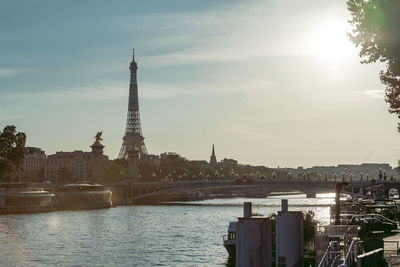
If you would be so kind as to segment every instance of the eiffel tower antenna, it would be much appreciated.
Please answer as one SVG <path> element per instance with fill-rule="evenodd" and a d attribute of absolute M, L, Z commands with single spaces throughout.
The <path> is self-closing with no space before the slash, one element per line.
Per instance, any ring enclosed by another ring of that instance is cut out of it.
<path fill-rule="evenodd" d="M 130 78 L 129 97 L 127 119 L 126 125 L 125 134 L 123 138 L 123 142 L 121 148 L 118 158 L 128 158 L 128 151 L 134 141 L 137 145 L 137 149 L 138 147 L 140 157 L 147 155 L 147 150 L 144 142 L 144 138 L 142 133 L 140 120 L 139 107 L 138 95 L 137 76 L 137 71 L 138 67 L 135 61 L 134 56 L 134 48 L 133 51 L 133 58 L 129 68 L 130 70 Z"/>

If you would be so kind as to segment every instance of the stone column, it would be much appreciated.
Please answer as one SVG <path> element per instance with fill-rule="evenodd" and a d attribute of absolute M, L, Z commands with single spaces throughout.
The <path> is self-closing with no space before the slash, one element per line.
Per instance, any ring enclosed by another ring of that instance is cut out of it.
<path fill-rule="evenodd" d="M 138 167 L 139 155 L 139 151 L 136 146 L 136 144 L 133 144 L 131 148 L 128 151 L 128 162 L 127 179 L 134 182 L 139 182 L 139 177 L 138 179 L 139 174 Z"/>

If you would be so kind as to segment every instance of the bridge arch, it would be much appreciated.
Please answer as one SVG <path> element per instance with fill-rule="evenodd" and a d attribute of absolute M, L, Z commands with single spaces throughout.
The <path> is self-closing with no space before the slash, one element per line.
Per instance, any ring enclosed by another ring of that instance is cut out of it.
<path fill-rule="evenodd" d="M 271 189 L 270 192 L 284 192 L 297 191 L 305 193 L 310 197 L 314 197 L 316 193 L 334 192 L 335 183 L 309 182 L 311 181 L 300 182 L 296 183 L 292 181 L 273 181 L 269 182 L 263 182 L 248 184 L 224 183 L 211 183 L 187 184 L 183 184 L 180 186 L 173 186 L 174 184 L 167 188 L 165 187 L 160 190 L 148 190 L 143 194 L 137 195 L 129 198 L 128 202 L 138 203 L 153 199 L 154 200 L 163 196 L 175 194 L 181 194 L 198 191 L 221 190 L 253 190 L 251 189 L 258 190 L 261 188 Z"/>

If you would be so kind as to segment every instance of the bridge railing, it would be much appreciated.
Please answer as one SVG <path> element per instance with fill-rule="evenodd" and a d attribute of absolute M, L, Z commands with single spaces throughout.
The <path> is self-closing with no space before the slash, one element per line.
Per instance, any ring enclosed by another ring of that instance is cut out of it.
<path fill-rule="evenodd" d="M 357 231 L 358 227 L 357 225 L 329 225 L 327 226 L 326 227 L 326 232 L 329 237 L 344 236 L 353 237 L 358 236 L 358 235 Z"/>

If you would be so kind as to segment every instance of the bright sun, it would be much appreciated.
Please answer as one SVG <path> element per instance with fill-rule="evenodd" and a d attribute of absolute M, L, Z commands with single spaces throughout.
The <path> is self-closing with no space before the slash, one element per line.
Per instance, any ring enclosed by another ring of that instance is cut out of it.
<path fill-rule="evenodd" d="M 311 47 L 313 53 L 317 55 L 321 58 L 328 61 L 335 63 L 344 60 L 354 50 L 354 46 L 349 39 L 346 32 L 349 32 L 349 27 L 345 23 L 333 22 L 331 23 L 323 24 L 312 33 L 310 40 Z"/>

